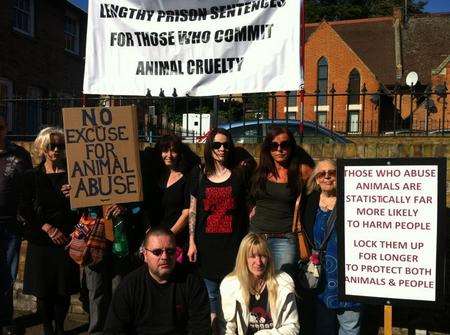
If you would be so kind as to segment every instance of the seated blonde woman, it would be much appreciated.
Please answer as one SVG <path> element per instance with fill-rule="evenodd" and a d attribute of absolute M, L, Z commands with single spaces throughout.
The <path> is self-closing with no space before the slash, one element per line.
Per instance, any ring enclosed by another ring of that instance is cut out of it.
<path fill-rule="evenodd" d="M 241 242 L 238 253 L 234 270 L 221 282 L 220 289 L 222 308 L 222 329 L 224 334 L 249 335 L 279 334 L 286 335 L 297 335 L 299 331 L 299 326 L 296 302 L 294 283 L 290 276 L 283 272 L 275 273 L 273 259 L 265 239 L 259 235 L 250 232 Z"/>

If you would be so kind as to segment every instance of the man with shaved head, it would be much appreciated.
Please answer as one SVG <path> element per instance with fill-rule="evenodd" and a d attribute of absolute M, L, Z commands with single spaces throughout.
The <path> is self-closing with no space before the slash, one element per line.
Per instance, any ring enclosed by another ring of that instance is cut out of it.
<path fill-rule="evenodd" d="M 209 301 L 207 292 L 202 279 L 197 275 L 176 263 L 176 247 L 174 234 L 166 228 L 156 228 L 148 232 L 143 243 L 143 253 L 145 265 L 127 276 L 116 290 L 109 310 L 104 333 L 117 335 L 121 334 L 176 335 L 186 334 L 205 335 L 211 334 Z"/>

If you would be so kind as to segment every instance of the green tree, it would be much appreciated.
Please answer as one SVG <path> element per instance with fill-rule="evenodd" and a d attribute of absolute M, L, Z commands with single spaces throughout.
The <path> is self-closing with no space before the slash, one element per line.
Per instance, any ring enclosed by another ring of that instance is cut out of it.
<path fill-rule="evenodd" d="M 354 19 L 392 15 L 394 7 L 403 7 L 406 0 L 305 0 L 305 8 L 306 22 L 319 22 L 322 20 L 332 21 Z M 428 1 L 424 0 L 408 0 L 408 13 L 411 14 L 424 13 L 424 8 Z"/>

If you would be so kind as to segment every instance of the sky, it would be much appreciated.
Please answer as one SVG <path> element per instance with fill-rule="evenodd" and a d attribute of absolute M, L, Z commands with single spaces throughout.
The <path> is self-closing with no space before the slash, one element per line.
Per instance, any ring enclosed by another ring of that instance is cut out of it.
<path fill-rule="evenodd" d="M 429 12 L 435 13 L 436 12 L 450 12 L 450 0 L 428 0 L 428 4 L 426 7 L 426 11 Z M 68 0 L 73 3 L 79 7 L 87 11 L 87 6 L 88 0 Z"/>

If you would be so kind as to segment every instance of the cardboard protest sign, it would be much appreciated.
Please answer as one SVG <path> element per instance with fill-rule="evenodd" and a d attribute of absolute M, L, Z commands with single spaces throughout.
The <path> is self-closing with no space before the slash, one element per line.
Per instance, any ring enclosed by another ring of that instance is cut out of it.
<path fill-rule="evenodd" d="M 107 0 L 89 0 L 84 94 L 146 95 L 149 88 L 153 95 L 158 95 L 162 89 L 166 96 L 171 96 L 175 88 L 177 95 L 205 96 L 226 94 L 299 90 L 303 80 L 300 58 L 300 45 L 301 0 L 258 0 L 246 1 L 214 0 L 207 1 L 193 0 Z"/>
<path fill-rule="evenodd" d="M 445 159 L 371 159 L 367 160 L 338 160 L 338 201 L 339 283 L 341 298 L 365 302 L 378 302 L 388 304 L 395 302 L 409 302 L 434 303 L 439 302 L 443 295 L 443 286 L 445 250 L 445 187 L 446 165 Z"/>
<path fill-rule="evenodd" d="M 140 170 L 139 147 L 137 125 L 137 112 L 135 106 L 125 106 L 127 107 L 63 108 L 63 119 L 66 143 L 67 167 L 69 182 L 71 186 L 70 201 L 73 208 L 142 201 L 142 186 Z"/>

